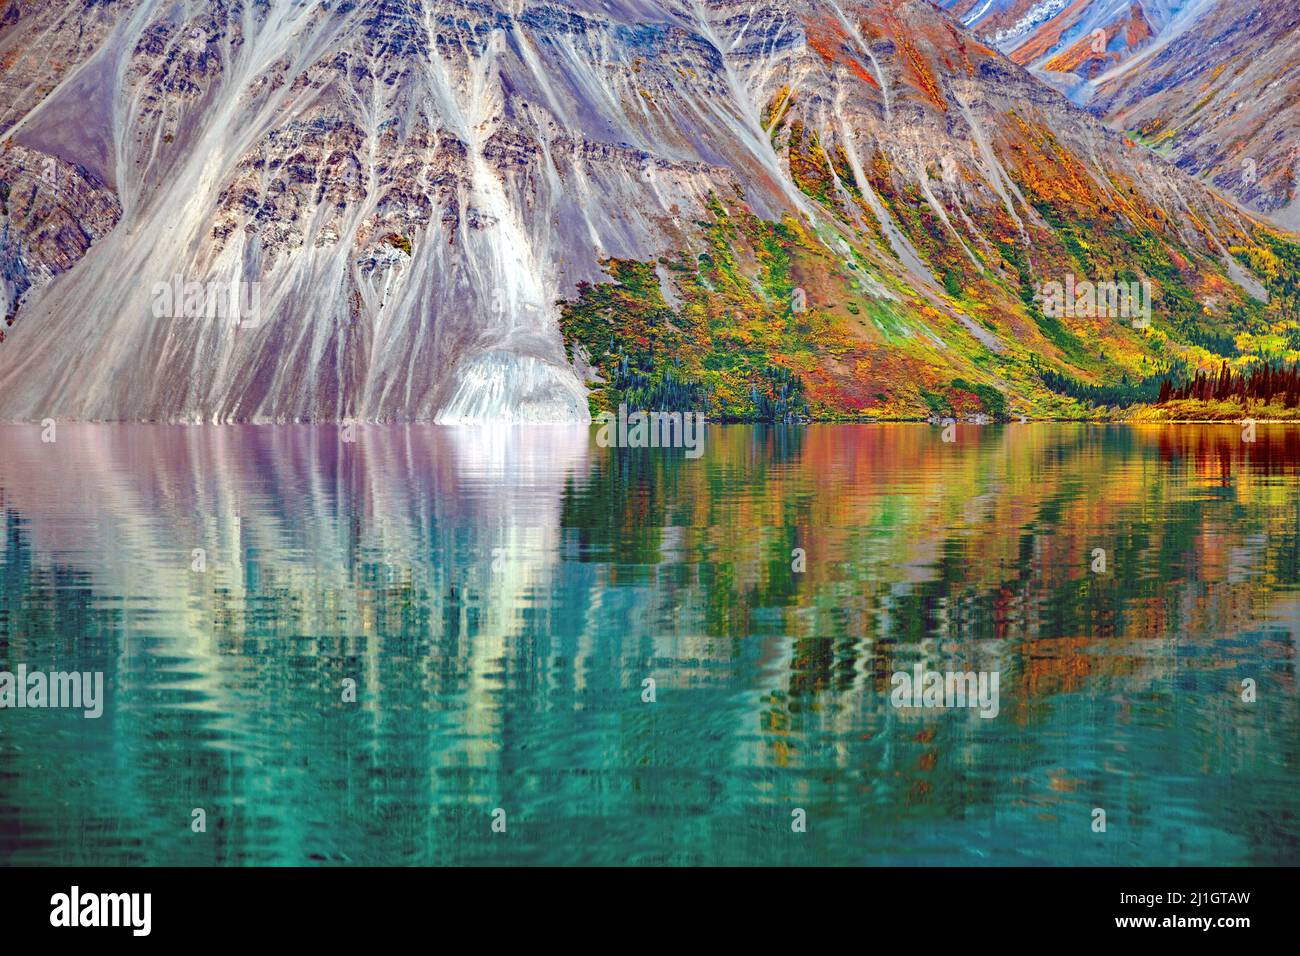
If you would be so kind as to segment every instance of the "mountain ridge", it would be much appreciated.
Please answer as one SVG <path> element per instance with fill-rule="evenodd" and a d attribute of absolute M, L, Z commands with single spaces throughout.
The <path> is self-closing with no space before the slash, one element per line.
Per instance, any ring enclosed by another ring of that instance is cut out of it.
<path fill-rule="evenodd" d="M 1102 388 L 1216 360 L 1244 321 L 1265 322 L 1267 290 L 1247 273 L 1260 262 L 1259 222 L 1099 124 L 924 2 L 668 3 L 237 3 L 71 2 L 55 13 L 11 0 L 0 13 L 0 86 L 17 106 L 3 118 L 1 263 L 11 307 L 0 352 L 0 417 L 207 421 L 433 420 L 446 422 L 579 420 L 622 399 L 687 402 L 718 417 L 913 417 L 920 414 L 1083 414 L 1081 403 L 1050 388 L 1039 367 Z M 1076 271 L 1082 278 L 1151 280 L 1163 305 L 1152 330 L 1105 316 L 1059 319 L 1044 315 L 1035 290 Z M 257 290 L 256 322 L 154 314 L 171 279 L 205 290 Z"/>
<path fill-rule="evenodd" d="M 1117 129 L 1126 130 L 1175 164 L 1291 232 L 1300 229 L 1300 208 L 1295 190 L 1300 179 L 1300 22 L 1300 7 L 1234 0 L 1000 0 L 943 0 L 943 7 L 993 45 Z M 1028 25 L 1021 31 L 1006 29 L 1012 21 Z"/>

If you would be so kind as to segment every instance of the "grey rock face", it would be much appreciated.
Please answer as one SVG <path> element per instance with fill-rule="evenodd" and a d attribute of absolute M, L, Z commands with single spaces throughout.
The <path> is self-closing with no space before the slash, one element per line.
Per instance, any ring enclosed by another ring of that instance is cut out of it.
<path fill-rule="evenodd" d="M 583 374 L 566 360 L 555 307 L 610 257 L 648 259 L 688 247 L 709 194 L 740 192 L 759 216 L 799 216 L 826 243 L 873 229 L 889 244 L 870 263 L 943 307 L 932 277 L 876 201 L 879 224 L 829 221 L 796 186 L 762 119 L 785 87 L 799 87 L 798 116 L 849 164 L 854 187 L 874 201 L 862 171 L 876 151 L 917 182 L 934 209 L 1006 209 L 1015 223 L 1034 217 L 1006 170 L 1018 161 L 999 132 L 1016 110 L 1056 130 L 1103 184 L 1117 171 L 1164 209 L 1197 208 L 1210 226 L 1223 214 L 1192 181 L 1127 154 L 1101 125 L 918 1 L 780 0 L 766 5 L 710 0 L 537 2 L 450 0 L 71 0 L 52 4 L 10 3 L 0 32 L 0 87 L 9 106 L 0 121 L 0 178 L 13 183 L 0 224 L 0 274 L 12 323 L 0 348 L 0 418 L 203 421 L 370 420 L 588 420 Z M 904 22 L 926 38 L 920 53 L 871 28 L 881 21 Z M 852 51 L 852 63 L 817 43 L 828 28 Z M 916 79 L 927 55 L 938 74 L 932 90 Z"/>

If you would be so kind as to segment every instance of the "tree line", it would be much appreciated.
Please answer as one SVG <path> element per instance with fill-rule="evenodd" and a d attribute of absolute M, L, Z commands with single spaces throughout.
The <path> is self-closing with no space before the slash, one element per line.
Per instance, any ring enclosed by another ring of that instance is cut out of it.
<path fill-rule="evenodd" d="M 1172 400 L 1225 401 L 1234 400 L 1246 405 L 1252 400 L 1268 405 L 1279 399 L 1286 408 L 1294 408 L 1300 405 L 1300 361 L 1289 366 L 1267 362 L 1254 364 L 1238 372 L 1231 369 L 1225 360 L 1218 374 L 1201 370 L 1181 385 L 1175 385 L 1168 377 L 1161 382 L 1156 404 L 1163 404 Z"/>

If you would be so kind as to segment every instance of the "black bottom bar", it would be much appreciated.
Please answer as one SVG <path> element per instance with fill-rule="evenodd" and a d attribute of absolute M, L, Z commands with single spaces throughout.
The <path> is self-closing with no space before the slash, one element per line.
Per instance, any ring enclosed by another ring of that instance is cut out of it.
<path fill-rule="evenodd" d="M 865 920 L 864 926 L 891 926 L 940 944 L 943 934 L 959 932 L 967 942 L 1011 940 L 1024 931 L 1044 946 L 1100 938 L 1188 942 L 1194 938 L 1221 945 L 1295 927 L 1295 869 L 796 869 L 762 870 L 286 869 L 11 869 L 0 871 L 6 941 L 42 935 L 108 940 L 219 943 L 275 942 L 336 944 L 456 928 L 456 939 L 477 930 L 492 944 L 517 936 L 521 942 L 586 936 L 595 948 L 616 942 L 601 925 L 622 921 L 632 937 L 695 938 L 716 934 L 727 942 L 775 943 L 783 936 Z M 114 921 L 116 926 L 71 925 Z"/>

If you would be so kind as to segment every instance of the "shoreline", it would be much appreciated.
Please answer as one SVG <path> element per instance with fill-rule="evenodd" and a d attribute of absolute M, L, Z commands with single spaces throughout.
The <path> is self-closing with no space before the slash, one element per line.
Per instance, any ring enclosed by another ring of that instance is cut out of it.
<path fill-rule="evenodd" d="M 950 424 L 988 426 L 1047 424 L 1114 425 L 1208 425 L 1239 426 L 1249 421 L 1259 424 L 1300 424 L 1300 414 L 1293 418 L 1253 417 L 1245 415 L 1236 418 L 1086 417 L 1020 417 L 996 419 L 967 417 L 935 418 L 911 417 L 852 417 L 816 418 L 785 422 L 745 419 L 703 419 L 708 426 L 730 425 L 771 426 L 924 424 L 934 426 Z M 412 420 L 244 420 L 222 421 L 49 418 L 40 420 L 0 420 L 0 427 L 43 427 L 47 421 L 60 425 L 145 426 L 190 428 L 211 427 L 322 427 L 342 428 L 348 426 L 378 427 L 411 426 L 459 429 L 518 427 L 602 427 L 598 421 L 580 422 L 542 421 L 491 421 L 464 423 L 441 423 L 428 419 Z"/>

